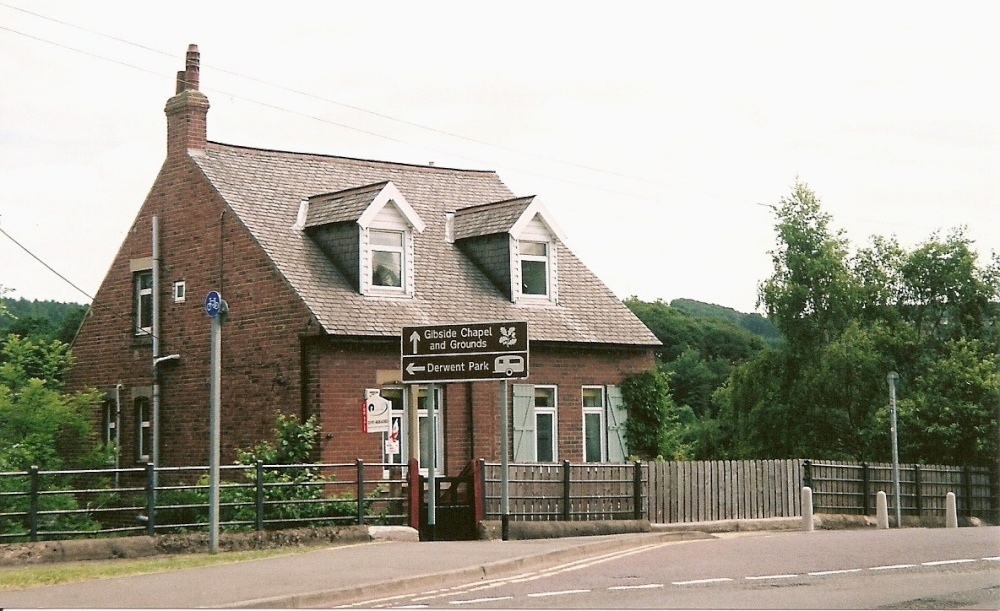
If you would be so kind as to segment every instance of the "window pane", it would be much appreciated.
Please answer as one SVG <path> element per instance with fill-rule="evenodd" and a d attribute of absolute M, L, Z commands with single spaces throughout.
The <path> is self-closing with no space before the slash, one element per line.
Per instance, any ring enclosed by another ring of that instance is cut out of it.
<path fill-rule="evenodd" d="M 519 250 L 522 255 L 537 256 L 546 256 L 547 252 L 547 244 L 542 242 L 520 242 L 520 246 Z"/>
<path fill-rule="evenodd" d="M 536 453 L 536 457 L 539 462 L 553 462 L 554 458 L 553 453 L 553 414 L 547 413 L 536 413 L 536 440 L 537 444 Z"/>
<path fill-rule="evenodd" d="M 548 387 L 535 387 L 534 391 L 535 395 L 535 407 L 555 407 L 555 388 Z"/>
<path fill-rule="evenodd" d="M 385 446 L 383 450 L 383 462 L 389 463 L 400 464 L 404 462 L 404 413 L 403 388 L 393 387 L 395 388 L 382 388 L 379 395 L 391 403 L 391 419 L 390 432 L 383 435 Z"/>
<path fill-rule="evenodd" d="M 152 294 L 144 294 L 139 297 L 139 303 L 138 322 L 137 327 L 141 329 L 148 329 L 152 327 Z"/>
<path fill-rule="evenodd" d="M 601 388 L 582 388 L 583 407 L 603 407 L 603 393 Z"/>
<path fill-rule="evenodd" d="M 373 245 L 402 247 L 403 243 L 403 233 L 398 232 L 371 230 L 370 233 L 370 243 Z"/>
<path fill-rule="evenodd" d="M 589 413 L 584 415 L 585 431 L 585 462 L 600 462 L 602 459 L 601 444 L 601 414 Z"/>
<path fill-rule="evenodd" d="M 547 295 L 547 263 L 544 261 L 536 261 L 522 260 L 521 264 L 522 280 L 522 293 L 529 295 Z"/>
<path fill-rule="evenodd" d="M 139 286 L 140 290 L 152 289 L 152 271 L 146 272 L 139 272 Z"/>
<path fill-rule="evenodd" d="M 402 256 L 400 252 L 378 251 L 373 251 L 372 256 L 372 285 L 378 286 L 401 287 L 402 265 Z"/>

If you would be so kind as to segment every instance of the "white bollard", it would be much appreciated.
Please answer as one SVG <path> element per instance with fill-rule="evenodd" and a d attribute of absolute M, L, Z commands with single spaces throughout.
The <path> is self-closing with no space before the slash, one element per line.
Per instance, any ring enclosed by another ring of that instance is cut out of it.
<path fill-rule="evenodd" d="M 876 527 L 879 529 L 888 529 L 889 527 L 886 492 L 882 491 L 878 491 L 876 501 Z"/>
<path fill-rule="evenodd" d="M 948 492 L 946 498 L 946 528 L 958 528 L 957 518 L 956 495 L 952 492 Z"/>
<path fill-rule="evenodd" d="M 801 491 L 802 517 L 802 527 L 805 532 L 811 532 L 814 530 L 813 517 L 813 512 L 812 491 L 810 487 L 803 487 Z"/>

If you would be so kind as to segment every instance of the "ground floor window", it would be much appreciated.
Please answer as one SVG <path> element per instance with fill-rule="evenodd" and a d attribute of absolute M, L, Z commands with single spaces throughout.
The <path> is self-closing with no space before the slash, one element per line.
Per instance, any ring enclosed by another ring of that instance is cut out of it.
<path fill-rule="evenodd" d="M 408 424 L 406 414 L 409 404 L 409 393 L 404 386 L 388 386 L 380 389 L 380 395 L 391 403 L 390 431 L 383 434 L 383 462 L 390 464 L 407 464 L 412 454 L 409 444 Z M 429 411 L 430 395 L 428 386 L 419 386 L 417 392 L 417 405 L 418 435 L 420 450 L 418 458 L 422 475 L 428 474 L 427 467 L 430 463 L 430 424 Z M 435 464 L 435 473 L 441 473 L 443 461 L 444 438 L 443 436 L 444 424 L 441 417 L 444 393 L 442 386 L 436 386 L 436 406 L 437 432 Z"/>
<path fill-rule="evenodd" d="M 116 398 L 112 397 L 107 397 L 102 402 L 102 442 L 107 448 L 117 447 L 119 442 L 118 437 L 118 406 Z"/>
<path fill-rule="evenodd" d="M 152 425 L 150 407 L 150 402 L 148 397 L 140 396 L 135 399 L 136 437 L 136 458 L 137 462 L 145 463 L 151 461 L 152 443 Z"/>
<path fill-rule="evenodd" d="M 536 461 L 541 462 L 555 462 L 557 458 L 558 435 L 557 426 L 557 390 L 555 386 L 535 386 L 534 395 L 535 429 Z"/>
<path fill-rule="evenodd" d="M 584 441 L 584 462 L 606 462 L 605 421 L 605 411 L 604 388 L 600 386 L 583 386 L 582 391 L 583 423 Z"/>

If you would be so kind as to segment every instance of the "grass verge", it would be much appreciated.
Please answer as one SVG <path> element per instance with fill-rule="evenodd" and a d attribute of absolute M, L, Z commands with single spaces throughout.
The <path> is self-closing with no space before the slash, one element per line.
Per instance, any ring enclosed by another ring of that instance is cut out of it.
<path fill-rule="evenodd" d="M 77 561 L 0 568 L 0 591 L 85 581 L 95 579 L 154 573 L 254 560 L 299 553 L 312 548 L 298 548 L 226 552 L 215 554 L 187 554 L 128 559 Z"/>

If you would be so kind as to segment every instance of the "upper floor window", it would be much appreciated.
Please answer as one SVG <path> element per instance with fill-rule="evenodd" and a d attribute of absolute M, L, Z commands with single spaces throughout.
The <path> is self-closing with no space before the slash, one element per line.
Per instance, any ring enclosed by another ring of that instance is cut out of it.
<path fill-rule="evenodd" d="M 371 229 L 369 235 L 371 254 L 371 286 L 402 289 L 406 262 L 405 236 L 404 232 Z"/>
<path fill-rule="evenodd" d="M 153 286 L 152 269 L 136 271 L 133 276 L 134 296 L 134 330 L 136 335 L 152 335 L 153 301 Z"/>
<path fill-rule="evenodd" d="M 547 297 L 549 293 L 549 244 L 544 242 L 521 241 L 519 245 L 521 272 L 522 294 Z"/>

